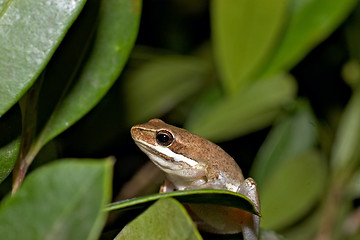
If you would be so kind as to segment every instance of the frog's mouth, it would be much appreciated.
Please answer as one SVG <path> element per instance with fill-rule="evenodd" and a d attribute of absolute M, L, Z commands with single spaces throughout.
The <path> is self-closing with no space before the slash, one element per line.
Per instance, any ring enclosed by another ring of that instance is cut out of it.
<path fill-rule="evenodd" d="M 168 155 L 163 154 L 159 151 L 158 151 L 156 147 L 143 141 L 139 140 L 135 140 L 135 142 L 138 146 L 150 159 L 155 165 L 161 169 L 166 172 L 180 170 L 182 169 L 182 166 L 172 158 L 167 156 Z"/>
<path fill-rule="evenodd" d="M 195 161 L 184 156 L 183 155 L 172 152 L 169 148 L 161 146 L 154 146 L 150 144 L 140 140 L 136 140 L 135 142 L 144 153 L 147 154 L 150 159 L 160 168 L 167 172 L 170 170 L 170 171 L 174 171 L 181 170 L 185 168 L 190 168 L 198 164 L 199 163 Z"/>

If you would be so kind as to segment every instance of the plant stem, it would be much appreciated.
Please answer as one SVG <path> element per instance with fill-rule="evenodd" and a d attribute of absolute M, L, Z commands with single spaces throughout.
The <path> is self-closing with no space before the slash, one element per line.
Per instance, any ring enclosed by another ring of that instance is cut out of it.
<path fill-rule="evenodd" d="M 24 157 L 24 154 L 21 149 L 20 152 L 18 159 L 14 168 L 13 174 L 12 193 L 13 194 L 15 194 L 21 185 L 25 177 L 27 171 L 30 165 L 39 151 L 37 147 L 32 147 Z"/>
<path fill-rule="evenodd" d="M 350 167 L 343 171 L 337 171 L 331 178 L 332 180 L 329 186 L 330 186 L 328 194 L 327 194 L 323 210 L 322 218 L 320 219 L 319 228 L 315 240 L 329 240 L 333 235 L 333 231 L 335 228 L 337 218 L 338 219 L 341 206 L 344 202 L 344 198 L 346 193 L 346 187 L 351 179 L 355 172 L 351 167 Z"/>

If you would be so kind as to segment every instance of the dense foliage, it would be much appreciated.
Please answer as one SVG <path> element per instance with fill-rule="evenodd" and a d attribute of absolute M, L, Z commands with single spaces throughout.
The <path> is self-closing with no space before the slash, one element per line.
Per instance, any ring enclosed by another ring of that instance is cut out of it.
<path fill-rule="evenodd" d="M 218 143 L 237 160 L 245 175 L 253 177 L 258 184 L 262 207 L 262 239 L 283 239 L 276 232 L 289 239 L 356 239 L 360 237 L 359 201 L 360 197 L 360 33 L 360 6 L 357 0 L 284 0 L 262 1 L 228 0 L 197 1 L 83 0 L 39 0 L 17 1 L 0 1 L 0 190 L 2 201 L 0 208 L 0 235 L 10 239 L 137 239 L 163 236 L 174 239 L 218 239 L 222 237 L 198 232 L 182 205 L 177 202 L 189 202 L 190 196 L 161 199 L 158 195 L 117 203 L 103 211 L 107 203 L 156 192 L 164 176 L 135 148 L 128 130 L 133 125 L 154 118 L 160 118 Z M 214 192 L 210 199 L 201 191 L 193 194 L 203 202 L 231 197 L 233 206 L 251 211 L 251 204 L 240 196 Z M 144 211 L 144 207 L 160 199 Z M 141 206 L 142 211 L 130 210 Z"/>

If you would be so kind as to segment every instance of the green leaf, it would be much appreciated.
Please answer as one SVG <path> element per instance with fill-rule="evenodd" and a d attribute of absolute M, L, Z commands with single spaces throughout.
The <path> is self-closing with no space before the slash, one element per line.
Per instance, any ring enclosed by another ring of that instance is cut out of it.
<path fill-rule="evenodd" d="M 1 1 L 0 4 L 0 11 L 3 11 L 3 8 L 6 6 L 7 2 L 3 1 Z"/>
<path fill-rule="evenodd" d="M 259 188 L 262 188 L 267 181 L 268 178 L 274 174 L 273 171 L 284 162 L 302 153 L 307 152 L 315 147 L 317 140 L 316 120 L 309 105 L 306 101 L 297 101 L 295 104 L 295 110 L 287 116 L 281 118 L 275 125 L 268 135 L 265 141 L 259 151 L 254 161 L 250 175 L 256 180 Z"/>
<path fill-rule="evenodd" d="M 325 189 L 327 171 L 325 163 L 321 157 L 317 152 L 309 152 L 288 160 L 279 166 L 273 171 L 271 176 L 268 177 L 260 190 L 262 214 L 263 216 L 261 226 L 268 229 L 279 229 L 290 225 L 298 220 L 305 215 L 314 205 L 324 193 Z"/>
<path fill-rule="evenodd" d="M 355 199 L 360 198 L 360 169 L 357 169 L 355 173 L 353 175 L 349 181 L 348 185 L 346 186 L 347 190 L 346 192 L 347 196 L 349 196 L 350 199 Z"/>
<path fill-rule="evenodd" d="M 37 78 L 48 62 L 67 31 L 80 12 L 86 0 L 67 0 L 59 1 L 37 0 L 29 0 L 27 1 L 8 1 L 0 6 L 0 85 L 0 117 L 12 106 L 13 106 L 34 82 Z"/>
<path fill-rule="evenodd" d="M 278 72 L 286 71 L 290 69 L 308 53 L 313 48 L 331 34 L 338 25 L 346 18 L 357 2 L 356 0 L 344 0 L 340 1 L 336 0 L 293 0 L 286 29 L 282 38 L 278 43 L 278 48 L 268 65 L 264 75 L 269 76 Z"/>
<path fill-rule="evenodd" d="M 349 18 L 344 25 L 346 41 L 346 45 L 348 49 L 349 53 L 350 56 L 358 61 L 360 61 L 360 47 L 358 43 L 359 43 L 360 39 L 360 32 L 358 31 L 358 27 L 360 24 L 360 3 L 356 5 L 354 13 L 351 14 Z"/>
<path fill-rule="evenodd" d="M 356 89 L 360 84 L 360 64 L 357 59 L 352 59 L 347 62 L 344 65 L 342 69 L 342 76 L 344 80 L 348 85 L 354 89 Z"/>
<path fill-rule="evenodd" d="M 262 229 L 260 229 L 260 231 L 259 240 L 285 240 L 285 238 L 281 235 L 280 235 L 273 231 Z"/>
<path fill-rule="evenodd" d="M 249 81 L 254 80 L 253 76 L 256 75 L 265 62 L 272 50 L 280 32 L 284 24 L 289 0 L 258 1 L 236 0 L 213 0 L 211 7 L 211 20 L 215 54 L 221 75 L 221 79 L 227 92 L 233 94 L 246 85 Z"/>
<path fill-rule="evenodd" d="M 168 56 L 155 59 L 135 71 L 127 76 L 125 88 L 125 94 L 128 122 L 130 125 L 148 120 L 162 115 L 184 100 L 198 91 L 203 85 L 207 76 L 208 67 L 206 63 L 197 58 L 181 56 Z"/>
<path fill-rule="evenodd" d="M 319 222 L 321 221 L 321 217 L 323 213 L 324 208 L 323 210 L 321 207 L 315 207 L 307 216 L 289 228 L 286 229 L 283 233 L 286 239 L 297 240 L 310 239 L 314 239 L 316 235 L 316 234 L 319 230 Z"/>
<path fill-rule="evenodd" d="M 87 239 L 89 240 L 98 238 L 106 219 L 106 214 L 103 210 L 104 205 L 110 200 L 111 194 L 111 177 L 112 161 L 108 159 L 104 161 L 83 160 L 79 161 L 72 159 L 59 161 L 38 169 L 29 175 L 20 189 L 14 196 L 7 197 L 2 203 L 0 207 L 0 235 L 9 240 L 28 239 L 65 239 L 70 240 Z"/>
<path fill-rule="evenodd" d="M 170 239 L 179 240 L 186 239 L 190 240 L 203 239 L 183 206 L 177 201 L 170 198 L 159 200 L 144 212 L 127 225 L 124 228 L 114 240 L 127 239 L 151 239 Z"/>
<path fill-rule="evenodd" d="M 353 94 L 347 106 L 340 121 L 334 142 L 331 155 L 331 168 L 336 172 L 342 171 L 346 171 L 357 165 L 359 161 L 360 153 L 359 144 L 360 146 L 360 88 L 358 88 Z"/>
<path fill-rule="evenodd" d="M 35 148 L 37 151 L 50 140 L 68 128 L 94 107 L 106 93 L 120 74 L 127 60 L 136 38 L 139 24 L 141 1 L 137 0 L 110 0 L 106 1 L 102 1 L 101 11 L 98 25 L 99 25 L 93 47 L 82 71 L 71 89 L 58 105 L 40 135 Z"/>
<path fill-rule="evenodd" d="M 17 140 L 14 140 L 8 144 L 0 148 L 0 183 L 10 174 L 14 167 L 18 156 L 20 145 L 20 139 L 15 139 Z"/>
<path fill-rule="evenodd" d="M 185 128 L 196 134 L 213 141 L 225 141 L 262 128 L 270 124 L 280 111 L 282 106 L 292 100 L 295 94 L 296 88 L 296 84 L 290 75 L 281 74 L 270 78 L 258 81 L 243 89 L 233 96 L 221 99 L 210 108 L 206 110 L 202 109 L 192 113 L 185 124 Z"/>
<path fill-rule="evenodd" d="M 0 119 L 0 183 L 10 174 L 15 164 L 19 154 L 20 144 L 20 138 L 22 126 L 21 125 L 21 114 L 19 106 L 16 106 L 9 111 L 3 116 Z"/>
<path fill-rule="evenodd" d="M 248 198 L 243 195 L 234 192 L 222 190 L 206 189 L 199 190 L 179 191 L 151 195 L 118 202 L 112 203 L 107 206 L 105 210 L 110 211 L 116 210 L 125 211 L 131 209 L 139 208 L 143 208 L 147 207 L 155 201 L 160 199 L 167 198 L 174 198 L 179 201 L 183 203 L 195 203 L 220 204 L 220 205 L 238 208 L 252 213 L 257 215 L 261 215 L 256 210 L 252 202 Z"/>
<path fill-rule="evenodd" d="M 317 123 L 308 102 L 303 100 L 299 100 L 294 103 L 293 108 L 289 114 L 280 119 L 270 132 L 256 157 L 250 174 L 257 182 L 262 204 L 262 211 L 267 210 L 267 219 L 265 219 L 265 211 L 262 225 L 264 228 L 277 229 L 283 228 L 304 216 L 313 205 L 321 196 L 326 180 L 326 166 L 318 153 L 314 152 L 317 144 Z"/>

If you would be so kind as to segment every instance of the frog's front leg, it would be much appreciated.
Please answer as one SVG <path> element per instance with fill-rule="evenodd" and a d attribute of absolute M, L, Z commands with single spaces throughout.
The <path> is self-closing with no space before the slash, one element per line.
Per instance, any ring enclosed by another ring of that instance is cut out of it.
<path fill-rule="evenodd" d="M 251 212 L 246 212 L 244 215 L 243 221 L 242 221 L 241 225 L 243 236 L 245 240 L 257 240 L 259 235 L 259 233 L 260 217 L 254 214 L 249 213 Z M 239 193 L 244 195 L 250 199 L 253 203 L 257 211 L 260 212 L 260 202 L 258 194 L 256 182 L 251 178 L 247 178 L 242 184 L 239 188 L 238 191 Z"/>
<path fill-rule="evenodd" d="M 175 189 L 175 187 L 173 183 L 167 179 L 165 179 L 163 184 L 161 186 L 159 190 L 159 193 L 173 192 Z"/>

